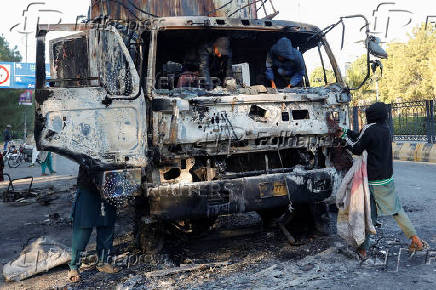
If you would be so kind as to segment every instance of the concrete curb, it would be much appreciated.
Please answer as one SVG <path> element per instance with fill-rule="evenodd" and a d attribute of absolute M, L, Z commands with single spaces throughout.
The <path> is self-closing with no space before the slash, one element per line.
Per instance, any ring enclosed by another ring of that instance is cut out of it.
<path fill-rule="evenodd" d="M 392 146 L 393 148 L 393 156 L 394 160 L 408 161 L 421 162 L 425 162 L 436 163 L 436 144 L 420 143 L 403 143 L 393 142 Z"/>

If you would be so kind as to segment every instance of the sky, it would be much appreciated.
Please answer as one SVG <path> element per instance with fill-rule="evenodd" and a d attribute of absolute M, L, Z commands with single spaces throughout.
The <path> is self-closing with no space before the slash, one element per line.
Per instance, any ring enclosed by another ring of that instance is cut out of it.
<path fill-rule="evenodd" d="M 383 43 L 392 42 L 404 42 L 408 40 L 408 35 L 414 27 L 426 21 L 426 17 L 431 15 L 435 16 L 431 20 L 436 21 L 436 0 L 387 0 L 383 1 L 371 0 L 360 1 L 350 0 L 275 0 L 276 8 L 280 13 L 277 18 L 288 20 L 292 20 L 316 25 L 322 29 L 329 25 L 337 22 L 341 16 L 359 14 L 363 14 L 369 20 L 371 31 L 380 38 Z M 363 20 L 357 19 L 352 19 L 344 21 L 346 25 L 345 32 L 345 40 L 343 49 L 341 49 L 341 41 L 342 29 L 340 25 L 325 36 L 330 44 L 343 74 L 346 65 L 365 53 L 364 45 L 361 41 L 365 38 L 365 34 L 359 31 L 364 24 Z M 389 17 L 389 25 L 386 39 L 386 25 Z M 378 4 L 386 2 L 394 4 L 383 4 L 377 9 Z M 315 67 L 309 63 L 308 68 L 309 71 Z M 373 10 L 377 10 L 374 14 L 377 18 L 373 17 Z M 308 62 L 307 58 L 304 59 Z"/>
<path fill-rule="evenodd" d="M 274 19 L 292 20 L 312 24 L 322 28 L 338 21 L 341 16 L 356 14 L 363 14 L 369 19 L 371 30 L 376 32 L 383 42 L 400 41 L 406 41 L 410 32 L 415 25 L 426 21 L 426 16 L 433 15 L 436 22 L 436 0 L 399 0 L 385 1 L 393 4 L 382 5 L 375 14 L 377 18 L 377 24 L 374 30 L 375 17 L 372 16 L 373 12 L 382 1 L 370 0 L 361 1 L 347 0 L 272 0 L 280 14 Z M 12 47 L 17 46 L 23 57 L 23 61 L 26 61 L 26 35 L 22 33 L 27 31 L 27 62 L 35 62 L 35 26 L 39 15 L 39 23 L 75 23 L 77 15 L 87 15 L 90 0 L 13 0 L 8 2 L 7 6 L 2 7 L 2 15 L 0 19 L 0 32 L 8 41 Z M 328 34 L 327 38 L 342 69 L 349 63 L 364 53 L 363 44 L 364 34 L 359 30 L 363 25 L 362 20 L 346 20 L 346 27 L 344 48 L 340 49 L 341 41 L 341 30 L 340 26 Z M 309 72 L 318 64 L 306 60 Z M 386 24 L 389 17 L 388 38 L 384 37 L 386 33 Z M 46 3 L 30 5 L 28 11 L 24 11 L 31 2 Z M 49 38 L 60 37 L 54 34 Z M 25 20 L 27 15 L 27 22 L 25 27 Z M 411 20 L 410 24 L 406 24 Z"/>

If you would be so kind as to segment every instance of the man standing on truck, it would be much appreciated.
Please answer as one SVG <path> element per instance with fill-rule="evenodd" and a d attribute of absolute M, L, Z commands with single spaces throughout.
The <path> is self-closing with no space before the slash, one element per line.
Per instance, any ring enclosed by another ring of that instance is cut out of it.
<path fill-rule="evenodd" d="M 303 78 L 306 73 L 306 69 L 302 55 L 300 51 L 293 47 L 291 40 L 285 37 L 283 37 L 276 42 L 268 53 L 266 63 L 266 79 L 271 82 L 271 88 L 283 88 L 300 87 L 302 86 Z"/>
<path fill-rule="evenodd" d="M 73 223 L 72 246 L 72 258 L 70 264 L 70 270 L 68 273 L 68 277 L 71 282 L 76 282 L 80 281 L 80 275 L 79 271 L 81 255 L 85 250 L 94 227 L 97 229 L 96 245 L 98 257 L 97 271 L 109 273 L 114 273 L 118 271 L 113 265 L 108 263 L 108 258 L 113 246 L 114 228 L 116 217 L 116 208 L 101 199 L 99 192 L 95 183 L 95 174 L 94 174 L 81 165 L 77 179 L 78 189 L 72 212 Z"/>
<path fill-rule="evenodd" d="M 371 199 L 371 216 L 373 224 L 375 225 L 378 214 L 383 216 L 392 215 L 401 229 L 411 241 L 409 248 L 410 251 L 419 251 L 423 250 L 426 244 L 418 237 L 415 229 L 409 218 L 401 205 L 400 200 L 395 190 L 393 175 L 393 167 L 392 138 L 390 130 L 387 124 L 387 108 L 385 104 L 381 102 L 377 102 L 369 107 L 366 112 L 367 125 L 364 126 L 360 134 L 346 129 L 340 129 L 338 133 L 347 143 L 347 147 L 351 150 L 353 154 L 360 155 L 366 150 L 368 154 L 367 161 L 367 173 Z M 362 259 L 366 259 L 370 245 L 369 234 L 367 234 L 365 241 L 358 250 L 359 255 Z"/>
<path fill-rule="evenodd" d="M 226 78 L 232 77 L 232 54 L 230 46 L 230 41 L 228 37 L 218 37 L 212 44 L 208 43 L 201 46 L 199 50 L 199 74 L 200 78 L 204 80 L 204 82 L 206 89 L 213 89 L 213 83 L 211 77 L 214 77 L 220 80 L 221 84 L 225 83 Z"/>

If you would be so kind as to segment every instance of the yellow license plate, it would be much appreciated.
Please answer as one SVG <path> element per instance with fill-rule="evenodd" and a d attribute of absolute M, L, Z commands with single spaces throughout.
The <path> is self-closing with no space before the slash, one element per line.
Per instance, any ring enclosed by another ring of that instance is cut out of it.
<path fill-rule="evenodd" d="M 276 197 L 287 196 L 288 192 L 287 191 L 287 187 L 285 181 L 274 181 L 276 182 L 263 183 L 259 184 L 260 196 L 261 198 Z"/>

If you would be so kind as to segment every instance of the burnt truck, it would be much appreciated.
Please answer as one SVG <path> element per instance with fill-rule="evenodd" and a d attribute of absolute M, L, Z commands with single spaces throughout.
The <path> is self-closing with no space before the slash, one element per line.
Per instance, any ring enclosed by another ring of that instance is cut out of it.
<path fill-rule="evenodd" d="M 159 1 L 91 1 L 90 19 L 86 23 L 38 25 L 37 36 L 35 138 L 39 150 L 52 151 L 95 171 L 102 197 L 115 204 L 131 197 L 135 197 L 138 227 L 148 229 L 161 222 L 176 224 L 186 230 L 207 229 L 218 215 L 256 211 L 264 218 L 279 215 L 288 209 L 290 204 L 323 202 L 330 197 L 340 182 L 344 167 L 339 161 L 348 153 L 340 151 L 332 129 L 336 126 L 349 127 L 348 106 L 351 95 L 325 37 L 326 31 L 315 26 L 291 21 L 272 20 L 277 11 L 259 20 L 256 14 L 260 8 L 258 1 L 191 1 L 173 0 L 164 5 Z M 323 86 L 311 87 L 307 73 L 302 87 L 279 89 L 267 88 L 263 79 L 267 54 L 272 45 L 283 36 L 289 38 L 305 59 L 308 52 L 319 59 L 323 67 L 329 66 L 336 78 L 329 83 L 324 70 Z M 200 86 L 187 88 L 176 86 L 186 52 L 204 42 L 222 36 L 229 37 L 231 44 L 234 81 L 207 89 Z M 47 33 L 65 31 L 76 32 L 71 35 L 53 39 L 46 43 Z M 142 243 L 147 244 L 152 235 L 143 230 Z M 45 63 L 49 57 L 51 79 L 47 79 Z"/>

